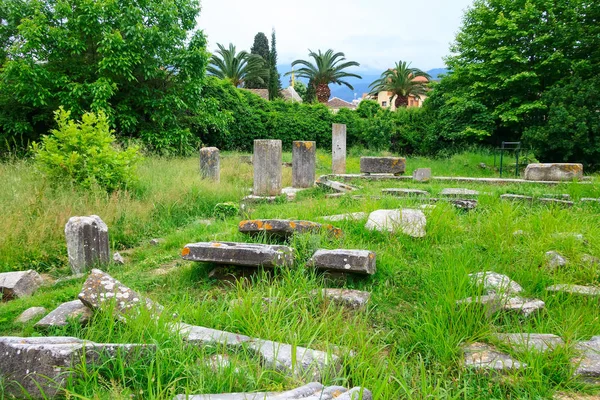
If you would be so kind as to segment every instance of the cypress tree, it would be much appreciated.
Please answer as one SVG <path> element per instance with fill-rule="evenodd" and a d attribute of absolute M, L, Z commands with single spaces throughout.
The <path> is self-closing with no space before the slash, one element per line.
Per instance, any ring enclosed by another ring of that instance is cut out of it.
<path fill-rule="evenodd" d="M 281 96 L 280 94 L 281 88 L 280 75 L 277 70 L 277 59 L 276 42 L 275 31 L 273 28 L 272 33 L 271 45 L 270 60 L 270 66 L 269 83 L 268 87 L 269 91 L 269 99 L 272 100 Z"/>
<path fill-rule="evenodd" d="M 250 53 L 252 54 L 261 56 L 265 61 L 265 67 L 270 69 L 270 56 L 269 43 L 267 38 L 265 34 L 260 32 L 255 35 L 254 40 L 253 46 L 251 48 Z M 244 87 L 248 88 L 259 89 L 267 89 L 268 87 L 270 71 L 268 76 L 263 77 L 264 82 L 262 84 L 255 79 L 250 79 L 246 81 Z"/>

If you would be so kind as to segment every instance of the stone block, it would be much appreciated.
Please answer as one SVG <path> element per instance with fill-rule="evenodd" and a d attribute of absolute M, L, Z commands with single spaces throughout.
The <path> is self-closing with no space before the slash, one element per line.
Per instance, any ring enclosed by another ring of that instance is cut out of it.
<path fill-rule="evenodd" d="M 583 177 L 583 165 L 576 163 L 538 163 L 536 164 L 530 164 L 526 167 L 524 176 L 525 180 L 538 181 L 566 181 L 581 180 Z"/>
<path fill-rule="evenodd" d="M 430 178 L 432 177 L 431 170 L 430 168 L 420 168 L 413 171 L 413 175 L 412 176 L 414 181 L 421 182 L 427 182 L 432 179 Z"/>
<path fill-rule="evenodd" d="M 312 141 L 294 141 L 292 147 L 292 186 L 295 188 L 308 188 L 314 186 L 316 167 L 316 142 Z"/>
<path fill-rule="evenodd" d="M 369 230 L 387 231 L 392 233 L 400 230 L 405 234 L 414 237 L 425 237 L 426 219 L 425 214 L 420 210 L 406 209 L 396 210 L 378 210 L 370 213 L 365 228 Z"/>
<path fill-rule="evenodd" d="M 376 253 L 366 250 L 355 250 L 338 249 L 334 250 L 317 250 L 308 263 L 309 264 L 319 269 L 328 270 L 359 273 L 373 275 L 376 271 Z"/>
<path fill-rule="evenodd" d="M 45 314 L 48 311 L 43 307 L 31 307 L 24 311 L 16 320 L 16 322 L 21 323 L 26 323 L 32 320 Z"/>
<path fill-rule="evenodd" d="M 513 194 L 504 194 L 499 197 L 503 200 L 506 200 L 518 202 L 523 202 L 532 203 L 533 199 L 533 197 L 529 196 Z"/>
<path fill-rule="evenodd" d="M 368 302 L 370 298 L 370 292 L 356 290 L 346 289 L 329 288 L 327 289 L 315 290 L 311 292 L 313 296 L 318 296 L 320 292 L 322 297 L 326 298 L 336 303 L 355 309 L 363 308 Z"/>
<path fill-rule="evenodd" d="M 71 217 L 68 221 L 65 227 L 65 232 L 69 263 L 74 274 L 86 272 L 92 267 L 110 263 L 110 256 L 108 228 L 99 216 L 91 215 L 92 216 L 75 217 Z"/>
<path fill-rule="evenodd" d="M 346 174 L 346 124 L 332 124 L 332 174 Z"/>
<path fill-rule="evenodd" d="M 594 336 L 589 341 L 579 342 L 575 347 L 575 349 L 582 353 L 580 355 L 571 361 L 577 365 L 575 373 L 576 375 L 584 378 L 589 378 L 594 383 L 598 383 L 600 378 L 600 336 Z"/>
<path fill-rule="evenodd" d="M 52 327 L 59 327 L 66 326 L 70 320 L 73 320 L 83 325 L 83 324 L 87 323 L 92 316 L 92 311 L 79 300 L 72 301 L 63 303 L 35 324 L 35 328 L 42 329 L 46 329 Z"/>
<path fill-rule="evenodd" d="M 319 178 L 316 182 L 316 184 L 321 187 L 333 190 L 340 193 L 347 193 L 353 191 L 358 190 L 357 188 L 337 181 L 328 180 Z"/>
<path fill-rule="evenodd" d="M 512 280 L 507 276 L 494 272 L 481 272 L 469 274 L 470 279 L 475 285 L 483 287 L 485 293 L 488 294 L 500 293 L 509 294 L 515 294 L 523 291 L 522 287 L 516 282 Z"/>
<path fill-rule="evenodd" d="M 457 304 L 473 304 L 488 308 L 487 309 L 487 314 L 491 315 L 499 311 L 512 312 L 526 316 L 528 316 L 537 311 L 544 308 L 546 304 L 542 301 L 537 299 L 528 299 L 517 296 L 511 296 L 507 294 L 497 294 L 493 294 L 471 297 L 457 301 Z"/>
<path fill-rule="evenodd" d="M 559 267 L 563 267 L 567 265 L 568 262 L 566 258 L 565 258 L 559 253 L 555 251 L 549 251 L 545 253 L 545 258 L 546 266 L 551 269 L 555 269 Z"/>
<path fill-rule="evenodd" d="M 4 301 L 20 298 L 32 295 L 43 283 L 42 277 L 35 270 L 29 270 L 25 271 L 20 271 L 0 273 L 0 292 L 2 295 L 1 300 Z"/>
<path fill-rule="evenodd" d="M 229 265 L 261 267 L 291 266 L 294 262 L 293 256 L 294 250 L 290 247 L 286 246 L 259 244 L 242 243 L 224 242 L 201 242 L 186 245 L 182 252 L 182 258 L 189 261 L 208 262 L 224 265 Z"/>
<path fill-rule="evenodd" d="M 546 288 L 547 291 L 556 292 L 560 292 L 572 294 L 576 294 L 594 296 L 600 296 L 600 287 L 589 286 L 566 284 L 557 284 Z"/>
<path fill-rule="evenodd" d="M 544 352 L 554 350 L 556 347 L 564 345 L 564 341 L 559 336 L 551 334 L 525 333 L 509 333 L 505 334 L 497 334 L 495 335 L 498 340 L 520 351 L 533 351 Z"/>
<path fill-rule="evenodd" d="M 568 208 L 573 206 L 574 202 L 572 201 L 556 199 L 557 198 L 539 198 L 538 201 L 539 202 L 543 204 L 554 205 L 560 206 Z"/>
<path fill-rule="evenodd" d="M 429 192 L 422 190 L 417 189 L 397 188 L 391 188 L 389 189 L 382 189 L 382 193 L 385 194 L 395 196 L 403 197 L 407 197 L 414 196 L 412 197 L 421 196 L 428 196 Z"/>
<path fill-rule="evenodd" d="M 296 233 L 300 234 L 307 233 L 315 233 L 326 232 L 336 237 L 340 237 L 342 233 L 341 229 L 332 226 L 328 224 L 321 224 L 309 221 L 293 220 L 263 219 L 265 220 L 244 220 L 239 223 L 239 232 L 254 235 L 263 233 L 268 234 L 273 236 L 288 237 Z"/>
<path fill-rule="evenodd" d="M 508 354 L 500 352 L 494 347 L 488 344 L 482 343 L 475 343 L 462 347 L 464 354 L 464 363 L 465 367 L 476 370 L 501 372 L 524 368 L 527 365 L 522 363 L 511 358 Z"/>
<path fill-rule="evenodd" d="M 218 182 L 220 181 L 220 153 L 218 148 L 214 147 L 203 147 L 200 151 L 200 171 L 202 179 L 207 179 L 212 180 Z"/>
<path fill-rule="evenodd" d="M 400 175 L 405 173 L 406 167 L 406 159 L 401 157 L 360 157 L 360 172 L 364 174 L 387 174 Z"/>
<path fill-rule="evenodd" d="M 445 197 L 464 198 L 471 198 L 479 196 L 479 192 L 475 190 L 466 189 L 462 188 L 446 188 L 446 189 L 441 190 L 440 195 Z"/>
<path fill-rule="evenodd" d="M 369 216 L 366 212 L 356 212 L 354 213 L 350 213 L 342 214 L 327 216 L 320 217 L 321 219 L 326 220 L 331 222 L 344 221 L 356 221 L 360 220 L 365 219 Z"/>
<path fill-rule="evenodd" d="M 281 140 L 266 140 L 260 139 L 254 141 L 254 154 L 253 158 L 254 172 L 253 196 L 276 196 L 280 195 L 282 187 L 282 144 Z"/>

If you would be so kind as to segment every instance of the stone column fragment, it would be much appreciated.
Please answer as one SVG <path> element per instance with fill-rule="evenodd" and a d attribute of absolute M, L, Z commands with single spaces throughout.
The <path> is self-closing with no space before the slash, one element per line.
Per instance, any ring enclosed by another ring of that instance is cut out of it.
<path fill-rule="evenodd" d="M 200 167 L 201 177 L 204 179 L 209 179 L 218 182 L 220 181 L 220 153 L 218 148 L 214 147 L 205 147 L 200 150 Z"/>
<path fill-rule="evenodd" d="M 316 169 L 316 143 L 313 141 L 293 141 L 292 154 L 293 159 L 292 164 L 292 186 L 295 188 L 308 188 L 314 185 Z"/>
<path fill-rule="evenodd" d="M 281 140 L 266 140 L 260 139 L 254 141 L 254 154 L 253 158 L 254 170 L 254 177 L 253 194 L 256 196 L 276 196 L 280 195 L 282 187 L 282 144 Z"/>
<path fill-rule="evenodd" d="M 108 228 L 99 216 L 91 215 L 92 216 L 71 217 L 68 221 L 65 227 L 65 232 L 69 261 L 73 274 L 83 273 L 88 270 L 93 266 L 109 263 L 110 259 Z"/>
<path fill-rule="evenodd" d="M 332 129 L 332 174 L 346 174 L 346 124 L 333 124 Z"/>

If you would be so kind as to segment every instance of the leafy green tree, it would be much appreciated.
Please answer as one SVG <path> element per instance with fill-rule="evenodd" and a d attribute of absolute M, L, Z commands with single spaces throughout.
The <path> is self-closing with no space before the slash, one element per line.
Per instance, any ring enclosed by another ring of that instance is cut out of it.
<path fill-rule="evenodd" d="M 269 63 L 269 83 L 268 87 L 269 91 L 269 99 L 272 100 L 281 97 L 280 93 L 282 89 L 280 79 L 280 75 L 277 69 L 277 59 L 276 40 L 275 31 L 273 28 L 272 32 L 271 45 L 271 49 Z"/>
<path fill-rule="evenodd" d="M 390 100 L 390 105 L 393 99 L 396 108 L 407 107 L 410 95 L 419 98 L 427 93 L 427 84 L 431 78 L 428 74 L 417 68 L 411 68 L 409 63 L 402 61 L 396 63 L 395 67 L 387 70 L 382 73 L 380 79 L 376 80 L 370 84 L 370 94 L 377 94 L 382 91 L 386 91 L 391 93 Z"/>
<path fill-rule="evenodd" d="M 250 50 L 250 53 L 262 57 L 265 62 L 266 69 L 270 67 L 270 62 L 269 64 L 270 56 L 269 43 L 267 38 L 265 34 L 259 31 L 255 36 L 253 45 Z M 245 85 L 246 88 L 261 88 L 263 89 L 268 88 L 269 78 L 269 73 L 267 72 L 264 77 L 262 83 L 257 79 L 247 79 Z"/>
<path fill-rule="evenodd" d="M 294 89 L 302 99 L 303 101 L 304 102 L 305 102 L 307 90 L 307 86 L 302 81 L 296 80 L 293 85 Z"/>
<path fill-rule="evenodd" d="M 213 75 L 221 79 L 228 79 L 234 86 L 238 87 L 243 86 L 247 79 L 252 79 L 260 83 L 264 84 L 264 79 L 266 75 L 265 63 L 261 56 L 256 55 L 252 55 L 243 50 L 237 53 L 235 46 L 230 43 L 228 49 L 217 43 L 218 49 L 211 59 L 210 64 L 206 70 Z"/>
<path fill-rule="evenodd" d="M 307 86 L 306 97 L 302 100 L 306 103 L 313 103 L 317 101 L 316 90 L 316 86 L 313 79 L 309 79 Z"/>
<path fill-rule="evenodd" d="M 330 83 L 348 86 L 351 90 L 355 89 L 343 78 L 353 77 L 361 79 L 361 76 L 353 73 L 349 73 L 344 70 L 350 67 L 361 65 L 357 62 L 353 61 L 346 61 L 344 53 L 340 52 L 336 53 L 330 49 L 323 53 L 320 50 L 316 53 L 309 50 L 309 56 L 314 59 L 314 64 L 309 61 L 303 60 L 296 60 L 292 63 L 292 67 L 299 65 L 303 66 L 295 71 L 296 76 L 308 79 L 313 82 L 316 90 L 316 97 L 320 103 L 325 103 L 329 100 L 331 93 L 329 86 Z M 290 71 L 285 75 L 290 75 Z"/>
<path fill-rule="evenodd" d="M 22 14 L 2 25 L 11 31 L 2 35 L 5 45 L 7 34 L 10 46 L 4 49 L 7 55 L 0 70 L 0 143 L 26 143 L 37 138 L 54 126 L 53 113 L 61 105 L 72 112 L 73 117 L 78 118 L 87 110 L 95 111 L 104 110 L 118 135 L 141 137 L 157 151 L 188 148 L 195 142 L 189 131 L 188 116 L 197 109 L 201 101 L 201 90 L 208 58 L 205 38 L 200 30 L 192 34 L 200 8 L 195 0 L 171 2 L 148 0 L 142 5 L 124 0 L 44 0 L 8 0 L 7 4 L 22 4 Z"/>

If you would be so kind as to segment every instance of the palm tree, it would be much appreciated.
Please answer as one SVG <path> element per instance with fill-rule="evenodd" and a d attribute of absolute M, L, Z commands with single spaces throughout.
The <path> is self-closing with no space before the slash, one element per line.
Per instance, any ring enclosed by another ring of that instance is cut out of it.
<path fill-rule="evenodd" d="M 236 52 L 236 47 L 230 43 L 228 50 L 222 44 L 217 44 L 219 49 L 213 54 L 209 65 L 206 70 L 219 78 L 230 80 L 234 86 L 239 87 L 243 85 L 246 80 L 252 79 L 260 83 L 264 84 L 264 79 L 268 74 L 268 69 L 263 58 L 257 55 L 250 54 L 245 51 Z"/>
<path fill-rule="evenodd" d="M 354 61 L 346 61 L 344 53 L 341 52 L 335 53 L 331 48 L 324 53 L 319 50 L 317 54 L 309 49 L 309 57 L 314 58 L 315 64 L 305 60 L 296 60 L 291 64 L 293 68 L 297 65 L 302 65 L 302 67 L 293 71 L 297 77 L 306 78 L 313 82 L 314 87 L 316 91 L 317 98 L 320 103 L 326 103 L 329 99 L 331 92 L 329 88 L 330 83 L 348 86 L 351 90 L 355 89 L 346 81 L 343 78 L 353 77 L 363 79 L 359 75 L 343 71 L 344 69 L 354 66 L 359 66 L 360 64 Z M 285 75 L 289 75 L 293 72 L 289 72 Z"/>
<path fill-rule="evenodd" d="M 395 97 L 395 108 L 408 107 L 408 98 L 411 96 L 418 98 L 426 93 L 427 88 L 427 84 L 432 77 L 418 68 L 410 68 L 410 63 L 399 61 L 394 68 L 384 71 L 379 79 L 370 84 L 370 94 L 374 95 L 382 91 L 391 92 L 390 104 Z"/>

